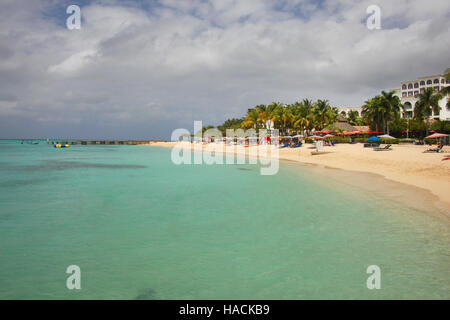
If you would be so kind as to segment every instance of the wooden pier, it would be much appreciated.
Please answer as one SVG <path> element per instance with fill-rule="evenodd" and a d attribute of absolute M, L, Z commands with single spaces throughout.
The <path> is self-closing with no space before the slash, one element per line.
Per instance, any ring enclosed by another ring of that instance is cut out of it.
<path fill-rule="evenodd" d="M 57 144 L 80 145 L 140 145 L 149 144 L 153 142 L 165 142 L 165 140 L 76 140 L 54 139 L 49 139 L 48 142 L 50 144 Z"/>

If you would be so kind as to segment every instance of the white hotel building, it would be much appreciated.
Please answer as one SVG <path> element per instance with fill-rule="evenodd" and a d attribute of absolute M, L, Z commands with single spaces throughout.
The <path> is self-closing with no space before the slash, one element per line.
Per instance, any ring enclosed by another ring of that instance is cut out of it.
<path fill-rule="evenodd" d="M 416 97 L 419 93 L 423 93 L 425 89 L 431 87 L 438 91 L 445 87 L 450 86 L 450 81 L 446 81 L 444 73 L 439 75 L 425 76 L 413 81 L 405 81 L 401 82 L 401 88 L 397 89 L 397 94 L 405 108 L 405 112 L 402 112 L 402 117 L 407 118 L 412 118 L 414 115 L 414 107 L 418 100 Z M 449 96 L 445 96 L 439 102 L 441 109 L 439 113 L 433 113 L 432 118 L 435 119 L 446 120 L 450 120 L 450 110 L 447 110 L 446 106 L 449 98 Z"/>
<path fill-rule="evenodd" d="M 450 81 L 446 81 L 444 73 L 439 75 L 425 76 L 413 81 L 405 81 L 401 82 L 401 88 L 396 90 L 397 95 L 400 99 L 402 104 L 405 106 L 405 110 L 401 112 L 401 118 L 412 118 L 414 115 L 414 107 L 417 102 L 416 95 L 423 92 L 425 88 L 431 87 L 438 91 L 450 85 Z M 439 113 L 431 115 L 433 119 L 450 120 L 450 110 L 447 110 L 446 106 L 450 96 L 447 96 L 442 98 L 439 102 L 441 109 Z M 351 107 L 341 107 L 340 111 L 348 115 L 348 112 L 353 110 L 357 111 L 361 117 L 362 110 L 362 106 L 353 106 Z"/>

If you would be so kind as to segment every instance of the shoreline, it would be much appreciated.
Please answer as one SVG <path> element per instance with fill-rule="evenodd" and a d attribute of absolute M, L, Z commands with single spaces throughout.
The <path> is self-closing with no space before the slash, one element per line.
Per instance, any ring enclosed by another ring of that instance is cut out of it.
<path fill-rule="evenodd" d="M 394 145 L 391 151 L 374 151 L 370 148 L 363 148 L 362 144 L 338 144 L 333 147 L 324 147 L 324 153 L 319 155 L 312 155 L 311 151 L 315 150 L 311 144 L 305 144 L 300 148 L 295 149 L 287 148 L 279 149 L 278 159 L 294 163 L 307 164 L 329 169 L 338 169 L 356 173 L 367 173 L 379 176 L 389 181 L 400 183 L 407 186 L 418 188 L 414 194 L 420 196 L 422 189 L 435 197 L 426 197 L 440 210 L 450 214 L 450 160 L 442 161 L 443 156 L 450 156 L 450 149 L 446 146 L 443 153 L 423 153 L 429 146 L 401 145 Z M 186 149 L 191 148 L 196 151 L 214 151 L 222 153 L 226 153 L 221 144 L 193 144 L 184 142 L 179 145 Z M 265 153 L 266 146 L 256 146 L 245 148 L 241 146 L 235 146 L 234 154 L 249 157 L 249 148 L 253 148 L 252 153 L 256 149 Z M 145 145 L 173 148 L 178 142 L 156 142 Z M 268 157 L 274 159 L 273 155 Z"/>

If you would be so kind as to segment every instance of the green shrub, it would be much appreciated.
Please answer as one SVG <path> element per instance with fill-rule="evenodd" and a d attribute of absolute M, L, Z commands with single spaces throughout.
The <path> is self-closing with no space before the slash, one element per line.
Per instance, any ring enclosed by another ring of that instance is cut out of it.
<path fill-rule="evenodd" d="M 398 143 L 412 143 L 410 144 L 414 143 L 415 140 L 413 139 L 398 139 Z"/>
<path fill-rule="evenodd" d="M 378 141 L 382 144 L 397 144 L 399 143 L 399 139 L 386 139 L 380 138 L 380 141 Z"/>
<path fill-rule="evenodd" d="M 334 141 L 336 143 L 350 143 L 351 139 L 348 137 L 342 137 L 336 136 L 338 137 L 329 138 L 330 141 Z"/>
<path fill-rule="evenodd" d="M 437 131 L 441 133 L 450 133 L 450 121 L 441 121 L 440 120 L 433 122 L 431 125 L 431 129 Z"/>
<path fill-rule="evenodd" d="M 439 139 L 424 139 L 424 142 L 427 144 L 438 144 L 442 141 Z"/>

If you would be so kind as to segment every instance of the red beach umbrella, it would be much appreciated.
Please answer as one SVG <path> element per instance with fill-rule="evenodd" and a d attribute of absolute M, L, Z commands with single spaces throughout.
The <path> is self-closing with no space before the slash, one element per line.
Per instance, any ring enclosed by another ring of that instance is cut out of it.
<path fill-rule="evenodd" d="M 424 138 L 429 139 L 440 138 L 449 136 L 450 135 L 439 133 L 435 133 L 431 135 Z"/>

